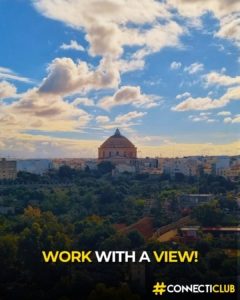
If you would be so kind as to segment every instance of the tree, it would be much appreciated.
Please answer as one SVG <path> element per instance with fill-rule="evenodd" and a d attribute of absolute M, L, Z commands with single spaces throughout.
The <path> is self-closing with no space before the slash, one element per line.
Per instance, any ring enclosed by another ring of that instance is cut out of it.
<path fill-rule="evenodd" d="M 116 167 L 111 163 L 113 162 L 107 161 L 103 161 L 99 163 L 97 167 L 99 172 L 102 174 L 106 174 L 112 172 L 112 170 Z"/>
<path fill-rule="evenodd" d="M 194 209 L 193 213 L 193 217 L 197 219 L 203 226 L 214 226 L 221 225 L 222 221 L 223 223 L 224 216 L 223 212 L 217 207 L 212 206 L 207 204 L 208 205 L 203 205 L 198 207 Z"/>
<path fill-rule="evenodd" d="M 73 179 L 76 174 L 76 171 L 68 166 L 67 165 L 65 166 L 66 165 L 59 167 L 58 174 L 60 179 L 65 180 Z"/>
<path fill-rule="evenodd" d="M 127 234 L 128 239 L 131 241 L 131 247 L 134 248 L 138 248 L 144 244 L 144 239 L 142 235 L 136 230 L 132 231 Z"/>

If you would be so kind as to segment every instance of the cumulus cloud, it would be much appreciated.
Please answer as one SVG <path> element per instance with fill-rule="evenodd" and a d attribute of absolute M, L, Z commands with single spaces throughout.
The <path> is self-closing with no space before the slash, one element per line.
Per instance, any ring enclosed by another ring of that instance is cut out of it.
<path fill-rule="evenodd" d="M 119 59 L 117 63 L 119 67 L 119 69 L 121 73 L 125 73 L 143 69 L 145 65 L 145 61 L 142 59 L 135 59 L 129 60 Z"/>
<path fill-rule="evenodd" d="M 141 59 L 150 54 L 158 52 L 165 47 L 181 47 L 180 37 L 187 32 L 187 30 L 174 21 L 169 21 L 165 24 L 160 24 L 156 25 L 150 29 L 145 31 L 139 30 L 135 30 L 131 29 L 131 31 L 127 33 L 129 37 L 126 39 L 130 41 L 132 45 L 144 46 L 132 56 L 137 59 Z"/>
<path fill-rule="evenodd" d="M 188 92 L 186 92 L 182 94 L 178 94 L 176 97 L 176 99 L 179 99 L 177 100 L 181 99 L 186 98 L 191 96 L 192 95 Z"/>
<path fill-rule="evenodd" d="M 15 133 L 32 129 L 51 131 L 72 131 L 79 130 L 88 124 L 88 123 L 92 118 L 92 116 L 83 110 L 78 108 L 72 104 L 65 101 L 59 96 L 40 93 L 36 88 L 28 91 L 17 101 L 9 104 L 2 105 L 0 113 L 0 124 L 8 131 L 15 131 Z"/>
<path fill-rule="evenodd" d="M 1 81 L 0 84 L 0 99 L 2 99 L 12 97 L 16 95 L 16 91 L 17 91 L 15 86 L 12 84 L 6 81 Z"/>
<path fill-rule="evenodd" d="M 197 17 L 206 13 L 207 12 L 212 12 L 216 17 L 220 18 L 225 15 L 228 14 L 235 13 L 233 12 L 239 11 L 239 1 L 237 0 L 205 0 L 204 2 L 201 0 L 196 0 L 193 2 L 190 0 L 168 0 L 168 3 L 172 6 L 176 8 L 177 8 L 180 13 L 181 14 L 187 17 Z"/>
<path fill-rule="evenodd" d="M 181 68 L 182 64 L 183 63 L 179 62 L 173 61 L 170 66 L 170 69 L 173 70 L 177 70 Z"/>
<path fill-rule="evenodd" d="M 240 87 L 231 87 L 233 88 L 228 88 L 226 92 L 223 96 L 218 99 L 213 99 L 209 97 L 200 97 L 194 98 L 190 97 L 183 101 L 177 105 L 171 108 L 174 111 L 179 111 L 200 110 L 205 110 L 214 109 L 226 106 L 230 101 L 235 100 L 240 100 Z"/>
<path fill-rule="evenodd" d="M 125 123 L 131 121 L 131 120 L 143 117 L 145 114 L 146 116 L 146 112 L 141 112 L 133 111 L 131 112 L 130 112 L 126 114 L 119 115 L 115 118 L 115 122 L 119 123 L 122 124 L 120 123 Z"/>
<path fill-rule="evenodd" d="M 224 123 L 232 123 L 232 118 L 231 117 L 228 117 L 224 118 Z"/>
<path fill-rule="evenodd" d="M 96 117 L 96 121 L 97 123 L 102 124 L 109 123 L 110 122 L 110 118 L 108 116 L 102 115 L 100 115 Z"/>
<path fill-rule="evenodd" d="M 205 122 L 210 123 L 214 123 L 218 121 L 215 119 L 207 119 L 207 121 Z"/>
<path fill-rule="evenodd" d="M 97 2 L 93 0 L 71 0 L 67 1 L 63 0 L 56 1 L 52 0 L 34 0 L 34 6 L 46 17 L 61 21 L 70 26 L 86 32 L 86 39 L 89 43 L 89 53 L 94 56 L 98 55 L 105 56 L 120 57 L 124 50 L 124 46 L 139 46 L 143 49 L 137 54 L 142 57 L 148 54 L 158 51 L 164 47 L 169 46 L 176 46 L 180 44 L 179 37 L 185 32 L 183 28 L 171 19 L 172 15 L 168 10 L 165 4 L 154 0 L 133 0 L 127 3 L 123 0 L 115 1 L 113 0 Z M 159 22 L 160 19 L 165 19 L 165 25 Z M 149 25 L 147 29 L 140 28 L 145 24 Z M 129 23 L 136 25 L 134 29 Z"/>
<path fill-rule="evenodd" d="M 209 112 L 201 112 L 199 115 L 204 117 L 207 116 L 211 115 L 213 113 Z"/>
<path fill-rule="evenodd" d="M 99 106 L 103 108 L 104 109 L 110 109 L 115 106 L 131 104 L 132 105 L 138 107 L 150 108 L 159 105 L 159 102 L 160 98 L 154 95 L 150 95 L 142 94 L 139 86 L 122 86 L 120 89 L 115 92 L 113 96 L 109 96 L 105 97 L 99 101 Z"/>
<path fill-rule="evenodd" d="M 105 56 L 110 54 L 114 57 L 116 57 L 120 56 L 123 52 L 122 44 L 119 38 L 119 35 L 120 37 L 122 33 L 121 31 L 117 25 L 113 23 L 100 24 L 96 22 L 95 24 L 94 24 L 89 28 L 88 29 L 86 37 L 87 40 L 91 46 L 90 49 L 90 54 L 93 56 L 102 55 L 100 56 Z"/>
<path fill-rule="evenodd" d="M 117 115 L 114 119 L 110 120 L 109 116 L 103 115 L 97 116 L 96 119 L 97 124 L 103 129 L 106 130 L 111 130 L 116 128 L 120 128 L 129 131 L 127 132 L 131 132 L 131 127 L 134 126 L 140 125 L 141 121 L 141 118 L 147 114 L 147 112 L 133 111 L 131 111 L 125 114 L 121 114 Z"/>
<path fill-rule="evenodd" d="M 110 59 L 102 59 L 97 69 L 95 70 L 90 69 L 86 62 L 80 61 L 76 63 L 70 58 L 63 58 L 57 58 L 49 65 L 48 70 L 49 74 L 43 81 L 39 89 L 40 92 L 43 93 L 66 95 L 78 92 L 85 92 L 94 89 L 96 90 L 106 88 L 117 88 L 119 84 L 120 80 L 120 76 L 119 71 Z"/>
<path fill-rule="evenodd" d="M 221 19 L 221 25 L 220 30 L 214 35 L 221 38 L 228 39 L 232 41 L 239 47 L 240 47 L 240 9 L 238 6 L 238 11 L 237 13 L 233 13 L 230 15 L 228 15 Z"/>
<path fill-rule="evenodd" d="M 228 86 L 240 84 L 240 76 L 233 77 L 223 74 L 215 72 L 210 72 L 210 73 L 206 75 L 205 74 L 203 78 L 205 81 L 207 86 L 211 85 L 215 85 Z"/>
<path fill-rule="evenodd" d="M 239 115 L 237 116 L 232 119 L 232 123 L 240 123 L 240 116 Z"/>
<path fill-rule="evenodd" d="M 69 44 L 67 44 L 63 43 L 60 47 L 60 49 L 67 50 L 73 50 L 80 51 L 84 51 L 84 47 L 77 42 L 78 41 L 72 40 L 71 40 Z"/>
<path fill-rule="evenodd" d="M 39 87 L 35 87 L 20 95 L 17 101 L 10 103 L 2 103 L 0 113 L 0 126 L 8 132 L 16 135 L 22 132 L 26 132 L 33 129 L 39 132 L 43 131 L 47 132 L 56 131 L 62 132 L 71 131 L 82 131 L 89 123 L 93 119 L 93 115 L 78 107 L 83 106 L 95 106 L 94 101 L 86 97 L 78 97 L 72 101 L 63 98 L 73 94 L 83 93 L 87 91 L 102 89 L 117 89 L 114 95 L 112 98 L 113 103 L 109 107 L 116 105 L 121 105 L 126 100 L 136 106 L 152 107 L 156 105 L 154 96 L 142 94 L 139 86 L 134 93 L 125 88 L 117 90 L 118 86 L 120 81 L 119 68 L 116 61 L 113 62 L 111 58 L 102 58 L 98 67 L 94 68 L 81 61 L 75 63 L 71 58 L 57 58 L 48 66 L 48 75 L 42 82 Z M 13 95 L 16 91 L 13 85 L 3 82 L 1 85 L 1 97 Z M 103 119 L 100 115 L 96 120 L 99 124 L 105 122 L 106 127 L 110 120 L 106 115 Z M 119 120 L 114 120 L 112 125 L 119 124 Z M 127 122 L 126 127 L 128 127 L 135 124 Z M 124 100 L 128 92 L 129 96 Z M 133 118 L 133 114 L 128 116 Z M 3 70 L 4 72 L 9 70 Z"/>
<path fill-rule="evenodd" d="M 190 74 L 194 74 L 200 72 L 204 70 L 204 65 L 200 63 L 196 62 L 192 64 L 187 67 L 184 68 L 184 71 Z"/>
<path fill-rule="evenodd" d="M 191 20 L 193 24 L 201 24 L 202 22 L 201 18 L 204 14 L 208 13 L 212 13 L 214 17 L 218 19 L 220 25 L 218 30 L 215 35 L 216 36 L 221 38 L 228 39 L 235 43 L 238 46 L 240 46 L 240 20 L 239 22 L 240 14 L 240 5 L 239 0 L 203 0 L 205 1 L 199 0 L 192 1 L 186 0 L 168 0 L 168 4 L 170 7 L 178 10 L 179 14 Z"/>
<path fill-rule="evenodd" d="M 50 18 L 61 21 L 75 28 L 87 28 L 96 22 L 105 23 L 127 24 L 130 21 L 137 24 L 141 24 L 153 22 L 157 17 L 165 17 L 169 15 L 169 13 L 163 4 L 153 0 L 133 0 L 126 5 L 125 0 L 113 1 L 113 0 L 97 2 L 92 0 L 67 0 L 69 1 L 60 0 L 56 1 L 52 0 L 35 0 L 34 5 L 41 13 Z"/>
<path fill-rule="evenodd" d="M 212 123 L 217 122 L 217 120 L 213 118 L 210 117 L 211 113 L 209 112 L 202 112 L 198 115 L 191 115 L 188 117 L 191 121 L 196 122 L 201 122 Z"/>
<path fill-rule="evenodd" d="M 77 99 L 73 99 L 75 100 L 70 103 L 75 106 L 81 105 L 86 106 L 94 106 L 95 104 L 93 100 L 88 98 L 75 98 Z"/>
<path fill-rule="evenodd" d="M 207 110 L 222 107 L 226 105 L 228 101 L 224 100 L 214 100 L 208 97 L 202 98 L 201 97 L 195 98 L 189 97 L 184 101 L 174 107 L 172 107 L 172 110 L 176 111 L 180 111 L 199 110 Z"/>
<path fill-rule="evenodd" d="M 237 116 L 229 117 L 224 118 L 224 123 L 234 124 L 235 123 L 240 123 L 240 115 L 235 115 Z"/>
<path fill-rule="evenodd" d="M 231 112 L 229 111 L 220 111 L 222 112 L 218 112 L 217 115 L 220 116 L 230 116 L 231 114 Z"/>

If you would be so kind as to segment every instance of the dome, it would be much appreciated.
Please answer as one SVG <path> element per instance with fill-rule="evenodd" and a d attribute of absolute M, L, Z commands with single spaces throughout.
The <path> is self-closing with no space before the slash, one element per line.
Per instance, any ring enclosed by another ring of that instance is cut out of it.
<path fill-rule="evenodd" d="M 110 137 L 99 147 L 98 152 L 98 157 L 100 160 L 105 159 L 109 160 L 118 159 L 136 159 L 137 155 L 137 149 L 131 141 L 130 141 L 120 133 L 119 129 L 116 129 L 115 134 Z"/>
<path fill-rule="evenodd" d="M 126 137 L 122 136 L 118 128 L 115 132 L 115 134 L 108 138 L 100 147 L 101 148 L 135 148 L 135 147 L 132 142 L 129 141 Z"/>

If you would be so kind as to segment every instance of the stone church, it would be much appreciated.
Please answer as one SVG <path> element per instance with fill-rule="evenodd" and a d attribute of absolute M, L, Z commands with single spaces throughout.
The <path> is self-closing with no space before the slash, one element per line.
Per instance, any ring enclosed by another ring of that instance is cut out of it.
<path fill-rule="evenodd" d="M 135 163 L 137 159 L 137 149 L 133 143 L 120 133 L 119 129 L 116 129 L 115 133 L 106 140 L 98 149 L 98 160 L 101 161 L 110 161 L 114 164 L 122 164 L 135 165 Z"/>

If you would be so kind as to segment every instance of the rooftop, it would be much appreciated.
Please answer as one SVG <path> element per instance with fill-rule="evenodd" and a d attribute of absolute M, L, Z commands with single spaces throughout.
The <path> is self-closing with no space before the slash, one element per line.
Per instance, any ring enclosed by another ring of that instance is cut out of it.
<path fill-rule="evenodd" d="M 117 128 L 114 134 L 115 135 L 110 136 L 100 147 L 101 148 L 136 148 L 133 143 L 129 141 L 126 137 L 121 134 L 119 129 Z"/>

